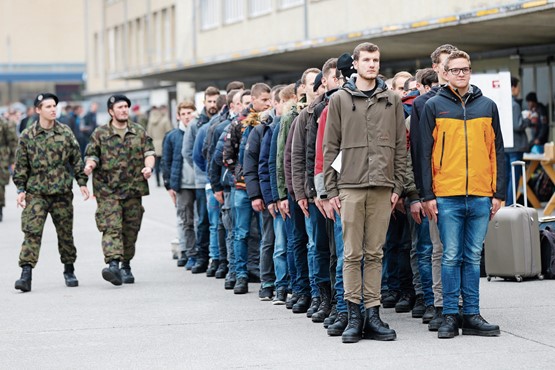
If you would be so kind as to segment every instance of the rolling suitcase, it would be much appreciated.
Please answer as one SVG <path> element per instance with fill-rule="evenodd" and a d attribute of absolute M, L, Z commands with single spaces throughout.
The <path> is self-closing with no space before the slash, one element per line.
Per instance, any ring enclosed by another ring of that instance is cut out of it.
<path fill-rule="evenodd" d="M 527 208 L 527 202 L 526 189 L 523 189 L 525 207 L 517 204 L 501 208 L 490 222 L 485 242 L 485 266 L 488 282 L 493 277 L 512 278 L 519 282 L 528 277 L 536 277 L 543 279 L 541 272 L 541 255 L 539 233 L 539 223 L 537 211 L 533 208 Z M 511 170 L 514 200 L 516 197 L 515 166 L 521 166 L 524 174 L 526 164 L 522 161 L 516 161 L 512 163 Z"/>

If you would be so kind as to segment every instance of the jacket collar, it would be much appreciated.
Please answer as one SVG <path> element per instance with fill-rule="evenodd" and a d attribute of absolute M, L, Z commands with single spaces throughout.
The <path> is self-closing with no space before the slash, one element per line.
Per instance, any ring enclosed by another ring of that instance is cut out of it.
<path fill-rule="evenodd" d="M 54 121 L 54 124 L 51 130 L 44 129 L 42 126 L 40 126 L 38 119 L 34 124 L 32 132 L 33 132 L 33 137 L 36 137 L 41 134 L 46 134 L 50 132 L 52 132 L 56 134 L 58 134 L 62 133 L 62 129 L 61 125 L 58 121 Z"/>
<path fill-rule="evenodd" d="M 131 120 L 128 120 L 127 125 L 127 129 L 126 133 L 130 133 L 134 135 L 137 135 L 137 132 L 133 125 Z M 110 136 L 118 135 L 118 134 L 114 128 L 110 120 L 107 126 L 110 133 Z"/>

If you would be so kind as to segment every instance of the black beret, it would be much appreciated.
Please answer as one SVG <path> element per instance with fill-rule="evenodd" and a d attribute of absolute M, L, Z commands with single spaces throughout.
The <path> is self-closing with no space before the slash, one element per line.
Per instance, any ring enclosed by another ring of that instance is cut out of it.
<path fill-rule="evenodd" d="M 55 101 L 56 105 L 58 104 L 59 100 L 57 96 L 51 93 L 42 93 L 38 95 L 37 96 L 34 101 L 34 106 L 37 107 L 39 106 L 41 102 L 47 99 L 52 99 Z"/>
<path fill-rule="evenodd" d="M 110 109 L 111 109 L 114 104 L 118 102 L 123 101 L 127 102 L 129 108 L 130 106 L 131 108 L 131 101 L 124 95 L 113 95 L 108 99 L 107 104 L 107 108 Z"/>
<path fill-rule="evenodd" d="M 316 92 L 322 84 L 322 72 L 319 72 L 316 76 L 314 81 L 313 92 Z"/>
<path fill-rule="evenodd" d="M 354 67 L 353 66 L 353 61 L 352 56 L 348 53 L 344 53 L 338 58 L 337 65 L 337 69 L 339 69 L 345 78 L 349 78 L 355 71 Z"/>

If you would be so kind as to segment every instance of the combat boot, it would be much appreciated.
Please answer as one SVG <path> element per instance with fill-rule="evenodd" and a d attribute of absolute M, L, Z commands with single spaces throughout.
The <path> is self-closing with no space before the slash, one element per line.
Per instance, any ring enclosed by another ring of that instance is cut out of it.
<path fill-rule="evenodd" d="M 332 324 L 328 326 L 327 330 L 327 334 L 330 336 L 341 336 L 343 333 L 348 324 L 348 313 L 346 312 L 339 312 L 335 320 Z"/>
<path fill-rule="evenodd" d="M 326 318 L 330 315 L 331 309 L 331 286 L 329 282 L 323 283 L 318 286 L 319 289 L 321 302 L 317 310 L 312 315 L 311 320 L 316 323 L 323 323 Z"/>
<path fill-rule="evenodd" d="M 214 277 L 219 265 L 219 259 L 212 259 L 206 271 L 206 276 L 209 277 Z"/>
<path fill-rule="evenodd" d="M 78 285 L 78 281 L 74 273 L 74 265 L 72 264 L 65 264 L 64 267 L 64 271 L 63 275 L 65 280 L 65 283 L 67 287 L 77 287 Z"/>
<path fill-rule="evenodd" d="M 31 291 L 32 273 L 32 266 L 27 264 L 22 266 L 22 269 L 21 278 L 15 282 L 15 289 L 21 290 L 23 292 L 27 292 Z"/>
<path fill-rule="evenodd" d="M 177 267 L 183 267 L 185 266 L 187 262 L 187 258 L 186 253 L 187 252 L 183 251 L 181 252 L 180 252 L 179 256 L 177 259 Z"/>
<path fill-rule="evenodd" d="M 346 301 L 348 309 L 348 323 L 345 329 L 342 334 L 342 343 L 357 343 L 362 337 L 363 323 L 363 319 L 360 308 L 359 304 L 354 303 L 349 301 Z"/>
<path fill-rule="evenodd" d="M 131 271 L 130 262 L 128 261 L 123 261 L 121 267 L 121 272 L 122 282 L 125 284 L 133 284 L 134 282 L 134 277 Z"/>
<path fill-rule="evenodd" d="M 379 306 L 375 306 L 366 309 L 365 315 L 364 334 L 364 339 L 371 339 L 383 341 L 396 340 L 396 334 L 395 330 L 389 328 L 387 324 L 382 321 L 379 315 Z"/>
<path fill-rule="evenodd" d="M 228 261 L 224 259 L 225 260 L 220 260 L 220 262 L 217 269 L 215 273 L 215 277 L 216 279 L 220 279 L 225 278 L 228 272 Z"/>
<path fill-rule="evenodd" d="M 108 267 L 104 268 L 102 271 L 102 277 L 107 281 L 113 284 L 114 285 L 118 286 L 122 284 L 122 278 L 120 269 L 119 264 L 119 260 L 111 260 Z"/>

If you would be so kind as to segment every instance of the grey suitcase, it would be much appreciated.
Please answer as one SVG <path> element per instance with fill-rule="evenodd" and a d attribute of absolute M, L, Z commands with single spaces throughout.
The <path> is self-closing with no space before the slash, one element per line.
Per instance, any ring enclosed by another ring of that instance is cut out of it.
<path fill-rule="evenodd" d="M 528 277 L 536 277 L 543 279 L 541 272 L 541 256 L 538 213 L 534 208 L 527 208 L 527 202 L 526 189 L 523 189 L 525 207 L 517 204 L 501 208 L 489 223 L 485 244 L 485 268 L 488 281 L 493 277 L 510 278 L 519 282 Z M 526 164 L 522 161 L 514 161 L 511 167 L 514 200 L 516 199 L 515 166 L 521 166 L 524 174 Z"/>

